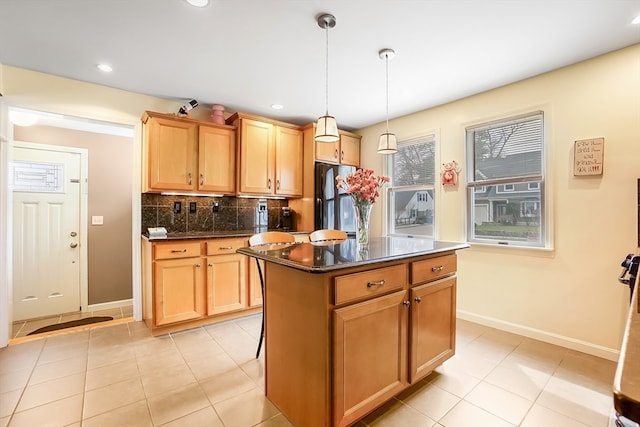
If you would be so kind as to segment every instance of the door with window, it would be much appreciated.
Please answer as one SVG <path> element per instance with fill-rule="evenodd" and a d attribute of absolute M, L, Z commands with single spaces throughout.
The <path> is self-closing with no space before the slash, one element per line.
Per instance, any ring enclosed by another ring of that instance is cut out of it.
<path fill-rule="evenodd" d="M 81 304 L 80 294 L 81 270 L 80 253 L 81 153 L 38 144 L 15 143 L 12 153 L 11 174 L 9 182 L 13 197 L 13 321 L 78 311 Z"/>

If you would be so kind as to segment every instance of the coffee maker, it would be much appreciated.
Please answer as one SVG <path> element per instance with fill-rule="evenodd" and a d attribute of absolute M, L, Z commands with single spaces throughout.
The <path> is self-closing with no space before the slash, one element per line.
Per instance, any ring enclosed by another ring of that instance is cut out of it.
<path fill-rule="evenodd" d="M 294 212 L 291 208 L 287 207 L 282 207 L 280 218 L 280 228 L 285 231 L 289 231 L 293 230 L 294 224 Z"/>

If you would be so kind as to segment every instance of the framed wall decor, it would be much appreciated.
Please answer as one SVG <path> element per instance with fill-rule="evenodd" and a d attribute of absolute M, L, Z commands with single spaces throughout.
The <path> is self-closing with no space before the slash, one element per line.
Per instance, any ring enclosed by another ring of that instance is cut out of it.
<path fill-rule="evenodd" d="M 574 176 L 603 175 L 604 138 L 596 138 L 592 139 L 578 140 L 574 142 Z"/>

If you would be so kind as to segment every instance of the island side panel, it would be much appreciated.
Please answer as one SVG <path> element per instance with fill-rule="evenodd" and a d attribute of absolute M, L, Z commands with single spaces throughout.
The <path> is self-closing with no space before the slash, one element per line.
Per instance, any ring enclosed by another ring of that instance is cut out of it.
<path fill-rule="evenodd" d="M 330 423 L 330 332 L 331 328 L 329 303 L 331 278 L 329 274 L 313 274 L 272 263 L 266 263 L 265 310 L 266 371 L 265 382 L 266 395 L 296 427 L 311 426 L 324 427 Z"/>

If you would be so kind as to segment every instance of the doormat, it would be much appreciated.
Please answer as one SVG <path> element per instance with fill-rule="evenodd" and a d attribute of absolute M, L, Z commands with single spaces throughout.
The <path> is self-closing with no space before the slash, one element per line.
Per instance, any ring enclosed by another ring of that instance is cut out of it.
<path fill-rule="evenodd" d="M 46 326 L 33 331 L 26 335 L 32 335 L 41 333 L 48 332 L 79 326 L 113 320 L 113 317 L 109 316 L 97 316 L 95 317 L 89 317 L 77 320 L 70 321 Z"/>

